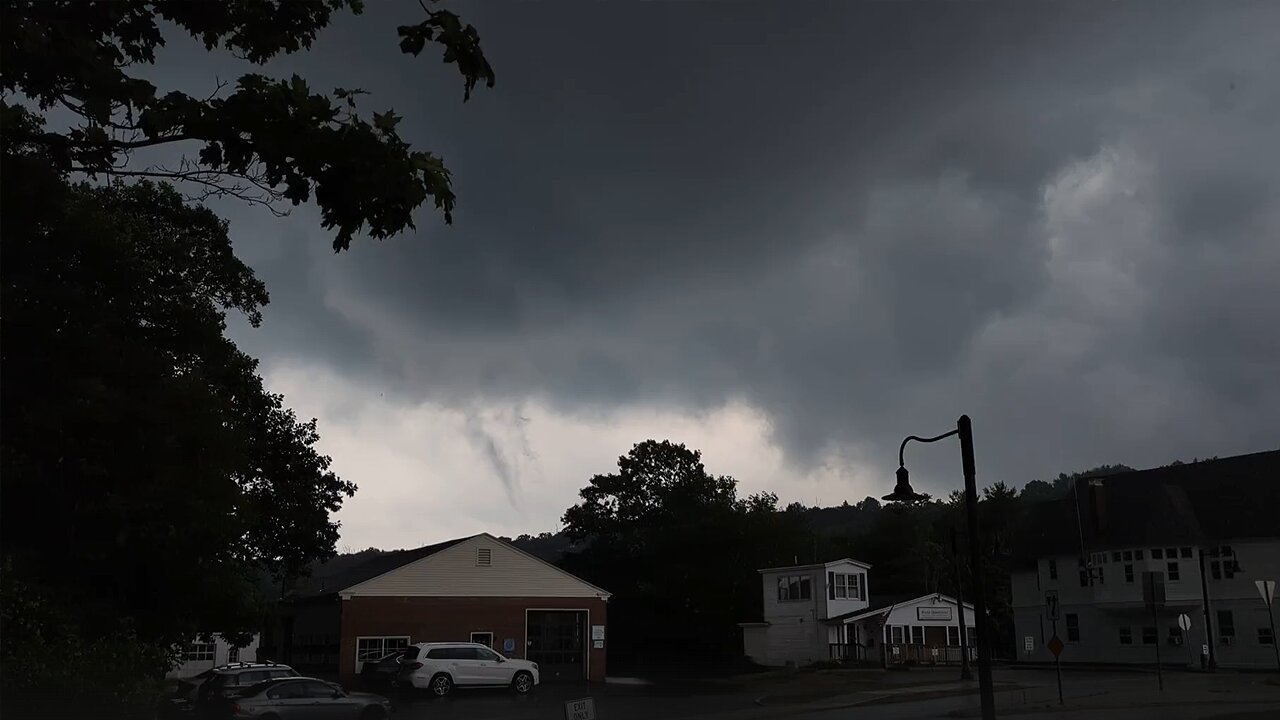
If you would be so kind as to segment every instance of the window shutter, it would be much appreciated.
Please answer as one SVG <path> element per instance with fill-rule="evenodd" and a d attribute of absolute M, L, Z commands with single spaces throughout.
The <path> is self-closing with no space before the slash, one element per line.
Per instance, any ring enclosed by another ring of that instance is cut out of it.
<path fill-rule="evenodd" d="M 835 599 L 835 573 L 830 571 L 827 574 L 828 599 Z"/>

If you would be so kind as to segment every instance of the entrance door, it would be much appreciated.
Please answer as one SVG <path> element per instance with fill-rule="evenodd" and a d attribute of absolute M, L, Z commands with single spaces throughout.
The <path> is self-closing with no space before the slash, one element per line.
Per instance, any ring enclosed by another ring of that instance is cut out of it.
<path fill-rule="evenodd" d="M 540 677 L 543 682 L 566 681 L 578 681 L 586 678 L 586 623 L 587 613 L 583 611 L 541 610 L 529 610 L 527 616 L 528 627 L 526 658 L 539 664 Z"/>

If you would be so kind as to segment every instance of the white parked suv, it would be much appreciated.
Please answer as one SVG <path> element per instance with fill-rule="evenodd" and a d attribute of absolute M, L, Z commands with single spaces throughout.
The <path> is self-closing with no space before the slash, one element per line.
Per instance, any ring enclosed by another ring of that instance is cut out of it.
<path fill-rule="evenodd" d="M 538 664 L 530 661 L 506 658 L 484 645 L 476 643 L 443 643 L 417 643 L 406 648 L 400 659 L 401 669 L 397 679 L 398 683 L 428 690 L 437 697 L 445 696 L 455 687 L 510 687 L 517 693 L 527 693 L 540 683 Z"/>

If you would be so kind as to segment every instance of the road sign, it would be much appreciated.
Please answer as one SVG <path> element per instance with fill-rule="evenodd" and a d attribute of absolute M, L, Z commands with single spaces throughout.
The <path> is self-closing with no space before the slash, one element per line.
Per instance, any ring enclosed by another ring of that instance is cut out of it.
<path fill-rule="evenodd" d="M 1191 626 L 1191 618 L 1187 614 L 1183 613 L 1178 616 L 1178 625 L 1184 633 L 1190 630 Z"/>
<path fill-rule="evenodd" d="M 1045 592 L 1045 598 L 1046 616 L 1048 620 L 1055 621 L 1059 619 L 1060 608 L 1058 592 L 1055 590 L 1050 590 Z"/>
<path fill-rule="evenodd" d="M 565 702 L 565 720 L 595 720 L 596 717 L 593 698 L 589 697 Z"/>
<path fill-rule="evenodd" d="M 1034 636 L 1024 636 L 1024 650 L 1027 654 L 1031 654 L 1034 650 Z"/>
<path fill-rule="evenodd" d="M 1276 580 L 1259 580 L 1254 582 L 1268 609 L 1272 606 L 1275 596 Z"/>
<path fill-rule="evenodd" d="M 1057 658 L 1061 653 L 1065 647 L 1063 643 L 1056 634 L 1046 643 L 1047 649 Z"/>

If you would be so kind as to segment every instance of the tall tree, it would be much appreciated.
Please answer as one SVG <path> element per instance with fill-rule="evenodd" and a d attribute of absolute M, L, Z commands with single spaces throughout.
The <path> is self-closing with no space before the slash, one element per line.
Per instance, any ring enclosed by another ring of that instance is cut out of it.
<path fill-rule="evenodd" d="M 135 687 L 117 675 L 131 672 L 133 680 L 167 671 L 174 645 L 209 630 L 233 633 L 254 629 L 260 616 L 253 589 L 256 572 L 290 572 L 333 553 L 338 530 L 332 514 L 356 489 L 329 470 L 330 459 L 317 452 L 315 422 L 299 422 L 278 396 L 265 391 L 253 361 L 224 336 L 226 311 L 240 312 L 256 325 L 268 296 L 261 282 L 232 254 L 226 224 L 207 210 L 189 207 L 172 188 L 146 183 L 103 187 L 69 186 L 42 162 L 23 164 L 23 181 L 3 183 L 4 230 L 0 368 L 0 489 L 0 534 L 4 554 L 2 666 L 7 700 L 24 687 L 105 693 L 106 698 Z M 112 675 L 98 672 L 101 664 L 113 666 Z"/>
<path fill-rule="evenodd" d="M 244 74 L 227 93 L 220 84 L 208 96 L 194 96 L 181 90 L 164 91 L 139 74 L 140 66 L 152 64 L 167 32 L 186 32 L 210 49 L 223 48 L 258 66 L 278 55 L 306 50 L 338 11 L 362 12 L 362 0 L 221 0 L 212 3 L 181 0 L 113 0 L 94 2 L 59 0 L 6 0 L 0 13 L 0 24 L 5 28 L 0 45 L 0 119 L 6 145 L 40 149 L 61 173 L 80 172 L 93 177 L 166 178 L 195 187 L 199 196 L 228 195 L 272 207 L 315 199 L 325 228 L 335 230 L 334 250 L 346 249 L 357 232 L 381 239 L 413 227 L 413 211 L 430 199 L 450 223 L 455 202 L 449 171 L 438 156 L 409 146 L 396 131 L 400 118 L 391 110 L 365 117 L 357 113 L 358 88 L 316 93 L 300 75 L 278 80 L 256 73 Z M 494 74 L 480 47 L 478 32 L 449 11 L 424 7 L 427 19 L 397 28 L 400 50 L 415 57 L 434 43 L 462 75 L 464 101 L 478 83 L 494 84 Z M 136 151 L 171 145 L 182 157 L 167 165 L 144 165 L 133 161 Z M 40 113 L 56 108 L 76 118 L 68 130 L 46 126 Z"/>
<path fill-rule="evenodd" d="M 738 499 L 734 478 L 707 473 L 699 452 L 669 441 L 639 443 L 618 460 L 618 472 L 593 477 L 580 493 L 582 501 L 564 513 L 567 534 L 588 543 L 583 551 L 565 556 L 563 565 L 613 592 L 611 659 L 616 663 L 648 657 L 651 661 L 670 661 L 670 648 L 677 643 L 690 656 L 730 656 L 740 653 L 737 623 L 760 617 L 760 588 L 757 570 L 762 563 L 787 562 L 800 551 L 807 557 L 813 541 L 800 513 L 778 512 L 776 495 L 764 494 Z"/>

